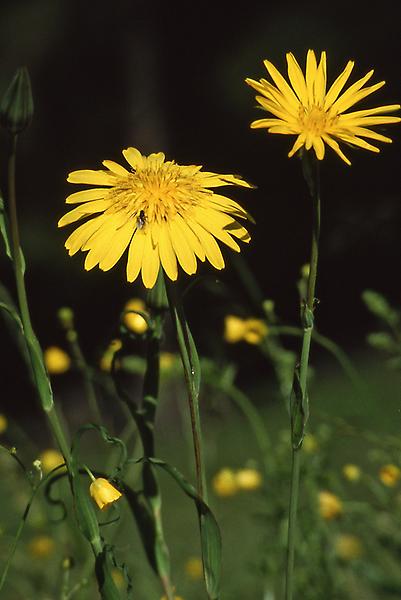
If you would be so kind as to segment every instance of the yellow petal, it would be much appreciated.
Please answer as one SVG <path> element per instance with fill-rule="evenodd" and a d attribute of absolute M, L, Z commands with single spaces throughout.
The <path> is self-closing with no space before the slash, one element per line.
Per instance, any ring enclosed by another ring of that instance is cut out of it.
<path fill-rule="evenodd" d="M 193 274 L 197 271 L 197 264 L 195 255 L 193 251 L 190 247 L 187 241 L 175 219 L 171 219 L 168 224 L 170 228 L 170 236 L 174 251 L 181 266 L 186 273 Z"/>
<path fill-rule="evenodd" d="M 94 189 L 82 190 L 69 195 L 66 199 L 66 204 L 72 204 L 91 201 L 91 200 L 102 199 L 108 194 L 109 190 L 106 188 L 92 188 Z"/>
<path fill-rule="evenodd" d="M 324 50 L 321 54 L 321 58 L 317 69 L 315 82 L 314 85 L 314 94 L 315 104 L 318 106 L 323 107 L 325 98 L 326 90 L 327 74 L 326 57 L 326 53 Z"/>
<path fill-rule="evenodd" d="M 141 153 L 135 148 L 130 147 L 122 151 L 123 155 L 132 168 L 135 170 L 143 168 L 144 164 L 145 164 L 145 160 Z"/>
<path fill-rule="evenodd" d="M 329 136 L 327 135 L 323 135 L 322 137 L 325 143 L 332 148 L 345 163 L 350 166 L 352 164 L 351 163 L 348 158 L 344 155 L 340 148 L 338 143 Z"/>
<path fill-rule="evenodd" d="M 299 103 L 299 101 L 294 92 L 289 85 L 285 79 L 273 64 L 269 60 L 264 60 L 264 64 L 269 73 L 277 87 L 285 97 L 292 106 L 297 107 Z"/>
<path fill-rule="evenodd" d="M 105 220 L 105 215 L 101 215 L 94 218 L 79 226 L 67 239 L 65 243 L 66 250 L 69 250 L 69 255 L 71 256 L 75 254 L 78 250 L 82 248 L 93 234 L 101 227 Z"/>
<path fill-rule="evenodd" d="M 160 226 L 159 242 L 158 244 L 160 260 L 164 270 L 169 278 L 174 281 L 177 279 L 178 274 L 177 261 L 170 237 L 169 228 L 166 222 Z"/>
<path fill-rule="evenodd" d="M 287 57 L 288 73 L 291 84 L 297 95 L 300 100 L 304 106 L 307 106 L 308 101 L 308 97 L 305 79 L 302 71 L 297 61 L 292 53 L 287 53 Z"/>
<path fill-rule="evenodd" d="M 328 110 L 328 109 L 335 101 L 343 88 L 349 77 L 351 73 L 354 66 L 354 61 L 349 61 L 346 66 L 344 70 L 337 78 L 331 86 L 327 93 L 325 100 L 324 106 L 324 110 Z"/>
<path fill-rule="evenodd" d="M 76 183 L 89 184 L 110 186 L 114 186 L 116 182 L 116 177 L 109 172 L 98 170 L 99 171 L 91 170 L 80 170 L 72 172 L 68 175 L 67 181 L 71 183 Z"/>
<path fill-rule="evenodd" d="M 111 247 L 109 251 L 99 263 L 99 267 L 104 271 L 111 269 L 119 260 L 130 242 L 135 228 L 135 223 L 133 220 L 129 220 L 125 225 L 116 231 L 112 241 Z"/>
<path fill-rule="evenodd" d="M 365 84 L 372 76 L 375 71 L 371 70 L 367 74 L 352 85 L 334 102 L 331 108 L 332 111 L 338 113 L 342 113 L 355 103 L 354 98 Z M 384 82 L 379 82 L 377 89 L 383 85 L 384 85 Z M 365 88 L 369 90 L 372 88 Z"/>
<path fill-rule="evenodd" d="M 151 233 L 145 233 L 145 243 L 143 252 L 141 273 L 144 286 L 149 289 L 153 288 L 156 282 L 160 267 L 160 261 L 157 247 L 153 243 Z"/>
<path fill-rule="evenodd" d="M 126 177 L 130 174 L 129 173 L 124 167 L 113 161 L 109 160 L 105 160 L 101 163 L 114 174 L 118 176 Z"/>
<path fill-rule="evenodd" d="M 314 103 L 314 86 L 316 77 L 317 69 L 317 63 L 315 54 L 313 50 L 308 50 L 306 62 L 306 83 L 308 94 L 308 99 L 310 108 Z"/>
<path fill-rule="evenodd" d="M 127 265 L 127 281 L 132 282 L 137 278 L 141 268 L 144 248 L 145 244 L 146 237 L 145 233 L 141 230 L 136 229 L 129 248 L 128 258 Z"/>
<path fill-rule="evenodd" d="M 316 156 L 318 160 L 323 160 L 325 152 L 325 147 L 322 138 L 316 136 L 313 140 L 313 147 L 315 151 Z"/>
<path fill-rule="evenodd" d="M 305 133 L 299 134 L 292 148 L 288 154 L 288 157 L 292 157 L 305 143 Z"/>
<path fill-rule="evenodd" d="M 97 212 L 102 212 L 109 208 L 111 204 L 111 200 L 100 199 L 102 200 L 95 200 L 81 205 L 70 211 L 60 219 L 58 223 L 58 227 L 62 227 L 66 225 L 70 224 L 84 217 Z"/>
<path fill-rule="evenodd" d="M 180 229 L 186 240 L 189 246 L 198 258 L 203 262 L 205 259 L 205 253 L 203 248 L 198 238 L 188 226 L 183 218 L 178 214 L 177 214 L 174 220 L 176 224 Z"/>
<path fill-rule="evenodd" d="M 224 260 L 219 247 L 213 236 L 209 233 L 200 225 L 193 219 L 187 219 L 188 224 L 197 236 L 205 251 L 206 257 L 213 266 L 217 269 L 223 269 L 225 265 Z"/>

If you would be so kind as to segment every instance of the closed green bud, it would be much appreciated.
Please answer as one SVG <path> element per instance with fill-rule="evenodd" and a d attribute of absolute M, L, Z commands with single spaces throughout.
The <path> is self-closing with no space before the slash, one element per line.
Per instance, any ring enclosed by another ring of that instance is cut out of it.
<path fill-rule="evenodd" d="M 67 330 L 75 328 L 74 327 L 74 313 L 72 309 L 68 307 L 63 307 L 58 310 L 57 315 L 59 321 L 62 327 Z"/>
<path fill-rule="evenodd" d="M 4 95 L 0 104 L 0 124 L 4 127 L 11 133 L 15 135 L 23 131 L 29 124 L 32 119 L 34 107 L 29 74 L 26 67 L 22 67 L 18 69 Z"/>

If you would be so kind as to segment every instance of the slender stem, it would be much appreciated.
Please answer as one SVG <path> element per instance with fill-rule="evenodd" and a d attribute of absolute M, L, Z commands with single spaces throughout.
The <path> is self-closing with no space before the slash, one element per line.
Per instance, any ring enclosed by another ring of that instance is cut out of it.
<path fill-rule="evenodd" d="M 70 449 L 68 442 L 59 418 L 56 412 L 53 400 L 52 391 L 49 383 L 40 348 L 32 326 L 24 279 L 24 268 L 20 243 L 16 197 L 16 163 L 17 135 L 13 135 L 11 139 L 11 149 L 8 164 L 8 199 L 11 235 L 11 244 L 14 270 L 20 314 L 37 389 L 40 397 L 42 407 L 48 419 L 50 427 L 68 466 L 71 464 Z"/>
<path fill-rule="evenodd" d="M 307 182 L 313 205 L 313 224 L 310 257 L 310 268 L 308 280 L 307 293 L 302 312 L 303 337 L 299 371 L 299 383 L 303 402 L 307 405 L 307 381 L 309 358 L 313 327 L 313 319 L 318 261 L 318 251 L 320 231 L 320 183 L 318 167 L 318 160 L 311 159 L 309 151 L 302 154 L 304 176 Z M 288 532 L 285 590 L 285 600 L 293 600 L 295 546 L 301 460 L 301 450 L 302 444 L 296 444 L 292 443 L 292 460 Z"/>
<path fill-rule="evenodd" d="M 85 394 L 92 417 L 99 423 L 101 423 L 102 419 L 92 376 L 92 372 L 86 360 L 79 343 L 77 331 L 73 328 L 72 328 L 67 331 L 66 338 L 69 345 L 72 356 L 76 366 L 82 375 L 85 392 Z"/>

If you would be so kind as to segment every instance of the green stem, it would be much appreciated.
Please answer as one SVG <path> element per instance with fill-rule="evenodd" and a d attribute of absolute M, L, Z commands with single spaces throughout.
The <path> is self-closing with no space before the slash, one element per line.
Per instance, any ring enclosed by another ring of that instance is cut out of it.
<path fill-rule="evenodd" d="M 320 185 L 318 165 L 318 160 L 310 158 L 310 153 L 304 151 L 302 156 L 304 176 L 307 182 L 313 206 L 313 222 L 310 258 L 310 270 L 308 280 L 307 293 L 302 312 L 303 337 L 299 371 L 299 383 L 303 405 L 302 409 L 305 413 L 308 409 L 307 388 L 307 382 L 310 348 L 313 330 L 315 294 L 318 262 L 318 251 L 320 232 Z M 302 443 L 294 444 L 292 440 L 292 460 L 288 532 L 285 595 L 285 600 L 293 600 L 295 547 L 300 473 Z"/>
<path fill-rule="evenodd" d="M 91 413 L 96 422 L 101 423 L 102 419 L 93 382 L 91 369 L 87 363 L 79 343 L 77 331 L 73 328 L 67 331 L 66 339 L 69 344 L 71 353 L 75 364 L 82 376 L 87 401 Z"/>
<path fill-rule="evenodd" d="M 44 364 L 43 357 L 39 344 L 32 327 L 26 291 L 24 279 L 24 268 L 21 249 L 18 222 L 16 196 L 16 163 L 17 135 L 13 135 L 11 139 L 11 149 L 8 164 L 8 198 L 11 234 L 11 245 L 16 285 L 20 314 L 37 389 L 40 397 L 42 408 L 47 416 L 50 427 L 64 457 L 68 468 L 71 464 L 70 448 L 60 421 L 55 409 L 52 392 Z"/>

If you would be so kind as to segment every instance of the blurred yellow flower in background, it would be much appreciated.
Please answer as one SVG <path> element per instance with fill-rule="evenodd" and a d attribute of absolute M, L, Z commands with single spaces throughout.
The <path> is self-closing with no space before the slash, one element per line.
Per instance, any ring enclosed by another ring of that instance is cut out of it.
<path fill-rule="evenodd" d="M 200 580 L 203 575 L 203 567 L 201 557 L 197 557 L 193 556 L 195 557 L 191 557 L 186 561 L 184 569 L 189 578 L 195 580 Z"/>
<path fill-rule="evenodd" d="M 112 569 L 111 574 L 114 583 L 119 590 L 123 590 L 125 587 L 125 581 L 124 576 L 122 572 L 119 568 L 116 567 Z"/>
<path fill-rule="evenodd" d="M 56 346 L 49 346 L 44 352 L 44 361 L 49 374 L 62 374 L 69 370 L 71 366 L 71 360 L 68 354 L 62 349 Z"/>
<path fill-rule="evenodd" d="M 237 176 L 202 171 L 202 167 L 193 165 L 184 166 L 166 160 L 163 152 L 143 156 L 136 148 L 130 147 L 122 152 L 129 166 L 129 170 L 111 160 L 103 160 L 104 170 L 81 170 L 70 173 L 67 180 L 71 183 L 99 186 L 73 193 L 67 197 L 66 204 L 80 204 L 60 219 L 57 226 L 62 227 L 86 218 L 90 218 L 70 235 L 65 244 L 71 256 L 80 250 L 88 252 L 84 265 L 87 271 L 98 265 L 103 272 L 112 269 L 128 248 L 126 275 L 129 282 L 135 281 L 141 272 L 144 287 L 153 288 L 161 266 L 168 278 L 174 281 L 178 278 L 178 263 L 187 274 L 192 275 L 197 271 L 197 259 L 203 261 L 208 260 L 217 270 L 226 266 L 216 239 L 239 253 L 240 248 L 236 240 L 250 242 L 250 234 L 236 219 L 250 219 L 248 213 L 232 199 L 214 192 L 213 188 L 232 185 L 250 188 L 249 184 Z"/>
<path fill-rule="evenodd" d="M 389 464 L 382 466 L 379 472 L 379 478 L 383 484 L 389 487 L 394 487 L 398 482 L 401 476 L 401 472 L 400 468 L 393 464 Z"/>
<path fill-rule="evenodd" d="M 267 326 L 263 320 L 253 318 L 243 319 L 233 315 L 228 315 L 225 317 L 224 328 L 224 338 L 227 343 L 236 343 L 242 341 L 252 344 L 259 344 L 265 338 L 268 333 L 268 329 Z"/>
<path fill-rule="evenodd" d="M 101 510 L 106 510 L 110 505 L 119 500 L 122 496 L 121 492 L 114 487 L 109 481 L 104 478 L 95 478 L 90 485 L 90 494 L 93 499 Z"/>
<path fill-rule="evenodd" d="M 319 491 L 318 498 L 319 512 L 322 518 L 326 520 L 332 520 L 338 517 L 342 514 L 343 510 L 342 502 L 337 496 L 326 490 Z"/>
<path fill-rule="evenodd" d="M 137 334 L 141 334 L 145 333 L 148 328 L 146 320 L 140 315 L 135 312 L 128 312 L 124 314 L 123 321 L 126 327 L 131 331 Z M 137 298 L 133 298 L 126 303 L 124 307 L 124 311 L 139 311 L 146 314 L 146 307 L 145 302 L 141 299 Z"/>
<path fill-rule="evenodd" d="M 8 421 L 5 415 L 1 414 L 0 415 L 0 434 L 4 433 L 7 429 L 8 425 Z"/>
<path fill-rule="evenodd" d="M 58 450 L 54 449 L 46 449 L 39 455 L 39 459 L 41 464 L 42 469 L 45 474 L 48 473 L 60 465 L 64 464 L 64 459 L 62 454 Z"/>
<path fill-rule="evenodd" d="M 222 497 L 226 497 L 235 495 L 238 491 L 238 485 L 234 471 L 228 468 L 223 468 L 215 474 L 212 480 L 212 486 L 214 491 L 218 496 Z"/>
<path fill-rule="evenodd" d="M 347 561 L 356 559 L 360 557 L 363 553 L 363 546 L 360 540 L 357 536 L 349 534 L 341 534 L 336 537 L 334 547 L 336 555 L 343 560 Z"/>
<path fill-rule="evenodd" d="M 304 438 L 302 445 L 302 447 L 306 453 L 311 454 L 315 453 L 317 450 L 319 446 L 318 442 L 316 438 L 313 434 L 307 433 Z"/>
<path fill-rule="evenodd" d="M 341 93 L 350 76 L 355 62 L 349 60 L 344 70 L 326 92 L 327 77 L 326 52 L 322 52 L 318 63 L 314 51 L 310 49 L 307 53 L 305 75 L 292 53 L 286 55 L 290 85 L 272 63 L 265 59 L 264 64 L 274 84 L 263 78 L 259 81 L 247 78 L 245 82 L 260 94 L 255 98 L 264 110 L 272 114 L 273 118 L 259 119 L 251 123 L 251 128 L 265 128 L 271 133 L 297 136 L 294 145 L 287 156 L 292 157 L 302 146 L 309 150 L 313 147 L 317 159 L 322 160 L 325 154 L 325 144 L 332 148 L 347 165 L 351 164 L 340 148 L 338 141 L 378 153 L 378 148 L 361 138 L 365 138 L 390 143 L 391 139 L 367 127 L 400 122 L 400 117 L 383 116 L 384 113 L 400 110 L 400 104 L 388 105 L 346 113 L 348 109 L 384 85 L 384 80 L 369 87 L 364 87 L 373 74 L 373 69 Z"/>
<path fill-rule="evenodd" d="M 176 363 L 177 357 L 174 353 L 168 352 L 161 352 L 160 355 L 160 368 L 162 372 L 167 372 L 171 370 L 175 363 Z"/>
<path fill-rule="evenodd" d="M 28 546 L 29 553 L 35 558 L 45 558 L 51 555 L 55 548 L 55 543 L 53 539 L 46 535 L 35 536 L 29 543 Z"/>
<path fill-rule="evenodd" d="M 361 476 L 361 470 L 357 465 L 353 464 L 346 464 L 345 466 L 344 464 L 342 471 L 345 478 L 350 481 L 354 482 L 359 480 Z"/>
<path fill-rule="evenodd" d="M 257 470 L 253 468 L 244 468 L 236 471 L 235 476 L 235 480 L 239 489 L 247 491 L 252 491 L 258 489 L 262 486 L 262 477 L 261 473 Z"/>
<path fill-rule="evenodd" d="M 122 343 L 120 339 L 115 339 L 110 342 L 108 347 L 100 359 L 99 364 L 100 369 L 106 372 L 110 372 L 112 365 L 115 353 L 122 348 Z"/>

